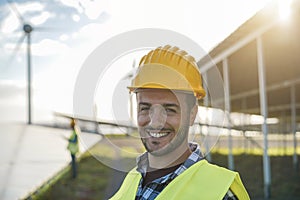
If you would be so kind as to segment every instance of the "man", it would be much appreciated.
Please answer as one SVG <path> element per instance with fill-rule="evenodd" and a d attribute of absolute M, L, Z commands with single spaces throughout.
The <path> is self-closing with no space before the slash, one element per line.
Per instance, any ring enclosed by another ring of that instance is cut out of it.
<path fill-rule="evenodd" d="M 197 101 L 205 96 L 205 92 L 202 87 L 202 79 L 195 60 L 185 52 L 176 47 L 172 47 L 168 45 L 156 49 L 150 52 L 141 59 L 137 73 L 132 82 L 132 86 L 128 87 L 131 92 L 135 92 L 138 106 L 137 115 L 138 128 L 141 139 L 147 151 L 137 159 L 137 167 L 128 173 L 120 189 L 111 199 L 136 199 L 140 200 L 149 199 L 202 199 L 206 200 L 231 199 L 250 199 L 237 173 L 208 163 L 201 155 L 199 145 L 195 143 L 189 143 L 188 138 L 189 128 L 194 122 L 198 110 Z"/>

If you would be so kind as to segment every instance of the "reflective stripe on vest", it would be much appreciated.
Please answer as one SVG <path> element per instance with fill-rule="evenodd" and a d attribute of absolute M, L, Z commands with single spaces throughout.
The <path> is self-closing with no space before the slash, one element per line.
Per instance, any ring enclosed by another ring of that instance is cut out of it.
<path fill-rule="evenodd" d="M 191 199 L 218 200 L 222 200 L 226 193 L 230 188 L 237 197 L 241 200 L 246 200 L 250 199 L 246 190 L 243 185 L 237 172 L 234 172 L 218 166 L 210 164 L 205 160 L 201 160 L 186 170 L 181 174 L 177 177 L 168 185 L 164 189 L 156 198 L 156 200 L 175 199 L 173 200 Z M 128 173 L 128 174 L 124 180 L 122 185 L 118 192 L 110 200 L 134 200 L 136 195 L 139 182 L 141 178 L 141 174 L 134 169 Z"/>

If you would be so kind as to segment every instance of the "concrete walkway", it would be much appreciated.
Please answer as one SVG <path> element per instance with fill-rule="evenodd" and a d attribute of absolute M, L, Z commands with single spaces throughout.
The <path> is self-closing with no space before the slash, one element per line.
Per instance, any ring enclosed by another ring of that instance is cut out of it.
<path fill-rule="evenodd" d="M 71 132 L 70 130 L 58 129 L 33 125 L 0 123 L 0 145 L 1 149 L 0 154 L 0 200 L 12 200 L 26 197 L 29 193 L 35 191 L 40 186 L 48 180 L 55 174 L 69 164 L 70 160 L 70 156 L 68 150 L 66 149 L 67 143 L 66 137 L 68 138 Z M 102 138 L 98 135 L 87 133 L 82 133 L 80 137 L 80 142 L 81 152 L 85 151 L 101 139 Z"/>

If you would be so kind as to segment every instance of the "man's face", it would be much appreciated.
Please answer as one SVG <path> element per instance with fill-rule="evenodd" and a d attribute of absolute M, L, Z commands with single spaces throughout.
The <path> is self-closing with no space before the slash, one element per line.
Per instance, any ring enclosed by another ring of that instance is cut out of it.
<path fill-rule="evenodd" d="M 137 93 L 137 104 L 138 106 L 137 117 L 139 132 L 143 143 L 148 152 L 157 156 L 164 155 L 172 151 L 184 142 L 187 142 L 189 125 L 193 123 L 196 112 L 191 113 L 186 101 L 186 94 L 182 93 L 174 93 L 170 90 L 158 89 L 139 89 Z"/>

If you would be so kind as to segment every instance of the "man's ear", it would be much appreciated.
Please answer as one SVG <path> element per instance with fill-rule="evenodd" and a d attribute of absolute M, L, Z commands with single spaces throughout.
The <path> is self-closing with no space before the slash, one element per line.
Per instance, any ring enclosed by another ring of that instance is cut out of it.
<path fill-rule="evenodd" d="M 198 106 L 197 105 L 193 105 L 195 106 L 191 109 L 190 116 L 190 124 L 188 125 L 192 126 L 194 123 L 198 110 Z"/>

